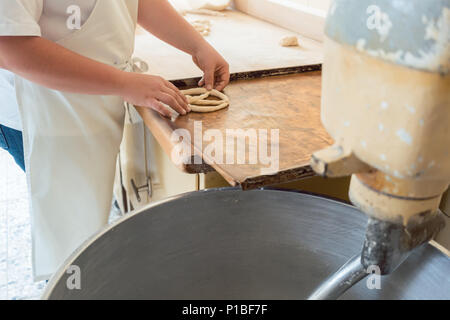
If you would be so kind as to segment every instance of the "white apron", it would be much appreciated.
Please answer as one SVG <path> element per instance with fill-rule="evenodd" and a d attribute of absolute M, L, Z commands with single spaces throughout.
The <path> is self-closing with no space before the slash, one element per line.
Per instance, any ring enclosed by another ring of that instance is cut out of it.
<path fill-rule="evenodd" d="M 32 220 L 33 258 L 33 269 L 35 281 L 48 279 L 72 252 L 86 239 L 107 224 L 111 205 L 116 161 L 122 137 L 125 112 L 122 98 L 111 96 L 96 96 L 66 93 L 48 89 L 16 76 L 15 83 L 16 93 L 23 125 L 23 132 L 26 169 L 29 189 Z M 138 9 L 138 0 L 98 0 L 93 12 L 81 29 L 56 43 L 68 49 L 97 61 L 129 71 L 133 69 L 132 55 L 134 47 L 134 40 Z"/>
<path fill-rule="evenodd" d="M 155 165 L 156 161 L 153 158 L 151 151 L 154 147 L 152 143 L 151 133 L 145 125 L 142 119 L 134 108 L 130 106 L 129 111 L 126 116 L 122 143 L 120 149 L 120 155 L 118 160 L 114 193 L 120 209 L 121 213 L 128 213 L 134 210 L 138 210 L 146 205 L 151 201 L 152 193 L 152 184 L 155 179 Z M 146 72 L 142 70 L 136 70 L 139 72 Z"/>

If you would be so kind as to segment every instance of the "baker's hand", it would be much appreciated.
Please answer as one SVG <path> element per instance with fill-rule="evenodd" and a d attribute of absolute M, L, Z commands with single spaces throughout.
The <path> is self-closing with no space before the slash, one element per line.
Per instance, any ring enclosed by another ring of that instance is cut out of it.
<path fill-rule="evenodd" d="M 162 103 L 166 104 L 179 113 L 183 115 L 191 111 L 189 107 L 187 99 L 175 85 L 158 76 L 147 75 L 134 73 L 125 72 L 122 74 L 121 89 L 121 96 L 128 102 L 136 106 L 147 107 L 152 109 L 167 117 L 171 117 L 171 112 Z"/>
<path fill-rule="evenodd" d="M 206 42 L 193 56 L 193 60 L 196 65 L 204 72 L 204 76 L 200 81 L 198 85 L 201 86 L 205 86 L 207 90 L 212 90 L 213 88 L 221 92 L 229 83 L 230 79 L 229 65 L 221 55 L 211 46 Z"/>

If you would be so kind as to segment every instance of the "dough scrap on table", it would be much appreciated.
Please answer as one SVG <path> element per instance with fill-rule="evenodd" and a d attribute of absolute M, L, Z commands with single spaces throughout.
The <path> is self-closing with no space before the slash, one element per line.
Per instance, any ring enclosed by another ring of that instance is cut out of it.
<path fill-rule="evenodd" d="M 296 36 L 286 36 L 282 38 L 280 42 L 280 45 L 284 47 L 299 46 L 298 37 Z"/>
<path fill-rule="evenodd" d="M 202 2 L 204 3 L 199 7 L 196 8 L 201 9 L 205 9 L 209 10 L 220 11 L 224 10 L 230 6 L 231 2 L 231 0 L 207 0 Z"/>
<path fill-rule="evenodd" d="M 195 88 L 191 89 L 183 90 L 181 92 L 188 98 L 189 106 L 193 112 L 205 113 L 210 112 L 214 112 L 225 108 L 229 106 L 230 102 L 228 97 L 224 94 L 214 89 L 209 91 L 204 88 Z M 221 100 L 208 100 L 207 98 L 211 96 L 216 97 Z"/>
<path fill-rule="evenodd" d="M 182 15 L 191 14 L 204 15 L 225 17 L 227 15 L 222 12 L 228 8 L 231 4 L 232 0 L 203 0 L 199 3 L 197 0 L 196 3 L 188 3 L 193 1 L 179 0 L 168 0 L 175 3 L 172 3 L 177 7 Z"/>
<path fill-rule="evenodd" d="M 191 24 L 198 32 L 204 36 L 208 36 L 210 34 L 211 28 L 211 21 L 207 20 L 196 20 L 192 22 L 191 23 Z"/>

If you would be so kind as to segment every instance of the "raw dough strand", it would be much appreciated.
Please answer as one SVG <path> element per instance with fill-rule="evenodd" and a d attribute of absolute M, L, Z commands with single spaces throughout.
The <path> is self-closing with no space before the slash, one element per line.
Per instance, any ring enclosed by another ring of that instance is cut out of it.
<path fill-rule="evenodd" d="M 225 108 L 229 106 L 229 102 L 225 102 L 220 105 L 216 106 L 202 106 L 190 105 L 190 107 L 193 112 L 202 113 L 206 113 L 218 111 Z"/>
<path fill-rule="evenodd" d="M 225 101 L 219 100 L 199 100 L 192 103 L 190 103 L 196 105 L 201 106 L 213 106 L 220 105 Z"/>
<path fill-rule="evenodd" d="M 202 101 L 210 96 L 210 93 L 208 92 L 205 93 L 198 96 L 187 96 L 189 104 L 195 104 L 197 102 Z"/>

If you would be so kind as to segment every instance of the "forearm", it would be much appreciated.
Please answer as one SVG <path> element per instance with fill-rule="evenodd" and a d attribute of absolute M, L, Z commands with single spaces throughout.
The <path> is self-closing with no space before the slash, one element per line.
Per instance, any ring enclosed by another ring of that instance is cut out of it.
<path fill-rule="evenodd" d="M 84 94 L 109 95 L 120 95 L 124 72 L 115 68 L 87 58 L 43 38 L 39 37 L 0 37 L 0 67 L 8 70 L 38 84 L 56 90 Z"/>
<path fill-rule="evenodd" d="M 139 10 L 138 23 L 145 29 L 163 41 L 193 56 L 202 46 L 209 46 L 208 42 L 175 10 L 167 0 L 139 0 Z"/>

